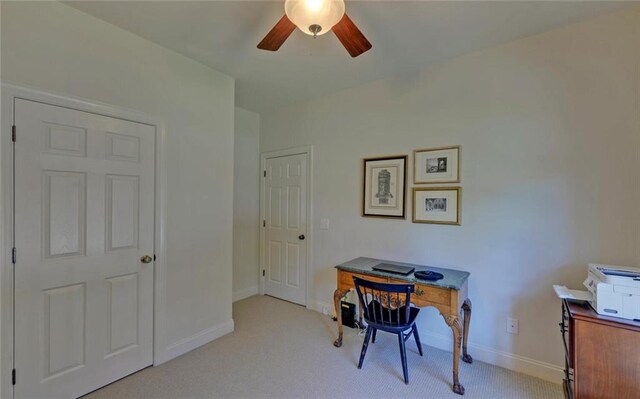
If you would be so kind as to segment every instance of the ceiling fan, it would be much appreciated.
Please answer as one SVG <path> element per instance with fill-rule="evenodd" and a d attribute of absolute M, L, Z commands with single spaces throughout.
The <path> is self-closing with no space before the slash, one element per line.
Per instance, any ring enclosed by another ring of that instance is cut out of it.
<path fill-rule="evenodd" d="M 372 48 L 371 44 L 346 14 L 344 0 L 285 0 L 285 14 L 257 46 L 261 50 L 277 51 L 295 29 L 297 27 L 303 32 L 315 38 L 331 30 L 336 36 L 352 57 L 356 57 Z"/>

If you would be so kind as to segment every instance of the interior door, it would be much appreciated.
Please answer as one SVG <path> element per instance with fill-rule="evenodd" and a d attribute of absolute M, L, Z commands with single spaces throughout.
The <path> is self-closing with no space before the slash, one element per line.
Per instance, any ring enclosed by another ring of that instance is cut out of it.
<path fill-rule="evenodd" d="M 298 154 L 285 157 L 267 158 L 264 189 L 264 207 L 263 264 L 265 268 L 265 274 L 264 293 L 269 295 L 306 306 L 307 234 L 307 171 L 308 163 L 307 154 Z"/>
<path fill-rule="evenodd" d="M 15 270 L 15 338 L 16 398 L 64 398 L 77 397 L 152 364 L 154 187 L 155 132 L 151 126 L 20 99 L 15 101 L 15 123 L 17 130 L 15 149 L 15 244 L 17 251 Z"/>

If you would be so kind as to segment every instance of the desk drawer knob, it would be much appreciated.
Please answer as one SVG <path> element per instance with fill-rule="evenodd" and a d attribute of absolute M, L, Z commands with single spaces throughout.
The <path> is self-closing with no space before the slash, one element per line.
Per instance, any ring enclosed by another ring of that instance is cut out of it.
<path fill-rule="evenodd" d="M 419 288 L 418 287 L 415 291 L 415 295 L 418 296 L 422 296 L 424 294 L 424 290 L 423 290 Z"/>

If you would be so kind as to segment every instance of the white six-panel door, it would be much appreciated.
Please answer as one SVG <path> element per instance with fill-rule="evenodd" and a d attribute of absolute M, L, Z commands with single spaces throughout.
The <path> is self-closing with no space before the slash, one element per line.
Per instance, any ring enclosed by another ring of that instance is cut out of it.
<path fill-rule="evenodd" d="M 263 249 L 265 272 L 264 293 L 299 304 L 306 305 L 307 222 L 307 153 L 266 159 L 266 172 L 264 188 L 264 214 L 265 219 Z"/>
<path fill-rule="evenodd" d="M 17 373 L 15 398 L 70 398 L 82 395 L 152 364 L 153 262 L 145 263 L 140 259 L 146 255 L 153 256 L 155 131 L 151 126 L 25 100 L 15 100 L 15 122 L 18 134 L 15 149 L 15 245 L 18 251 L 15 272 L 15 366 Z"/>

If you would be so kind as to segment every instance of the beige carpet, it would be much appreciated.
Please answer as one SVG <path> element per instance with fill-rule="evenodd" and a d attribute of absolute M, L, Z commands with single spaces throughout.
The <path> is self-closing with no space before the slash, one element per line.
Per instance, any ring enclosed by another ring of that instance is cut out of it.
<path fill-rule="evenodd" d="M 265 296 L 254 296 L 234 304 L 235 332 L 158 367 L 146 369 L 88 395 L 90 399 L 111 398 L 358 398 L 420 397 L 439 398 L 462 398 L 451 391 L 451 353 L 424 345 L 425 356 L 420 358 L 412 340 L 407 345 L 410 382 L 408 386 L 404 384 L 396 337 L 380 332 L 375 344 L 370 345 L 362 371 L 356 368 L 362 341 L 354 329 L 346 329 L 344 345 L 339 349 L 332 346 L 335 333 L 334 323 L 327 317 L 299 306 Z M 470 365 L 461 362 L 460 378 L 467 391 L 463 398 L 563 398 L 561 386 L 477 361 Z"/>

